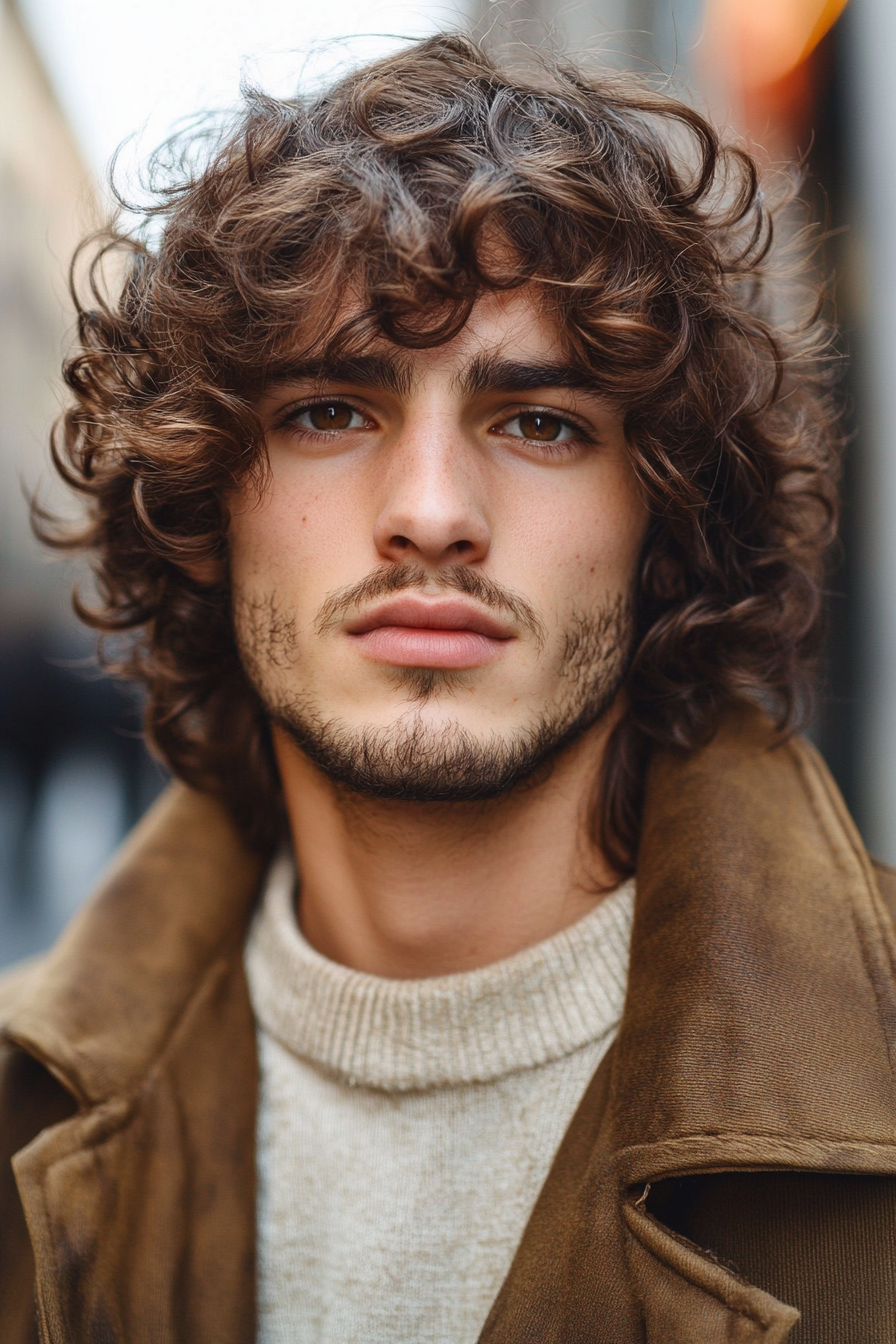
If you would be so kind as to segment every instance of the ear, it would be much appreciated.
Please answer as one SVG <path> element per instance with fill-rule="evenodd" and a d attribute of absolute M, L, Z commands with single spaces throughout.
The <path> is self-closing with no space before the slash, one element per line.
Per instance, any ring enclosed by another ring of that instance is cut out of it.
<path fill-rule="evenodd" d="M 654 552 L 648 556 L 642 572 L 642 586 L 644 591 L 663 602 L 681 601 L 688 595 L 683 560 L 670 552 Z"/>

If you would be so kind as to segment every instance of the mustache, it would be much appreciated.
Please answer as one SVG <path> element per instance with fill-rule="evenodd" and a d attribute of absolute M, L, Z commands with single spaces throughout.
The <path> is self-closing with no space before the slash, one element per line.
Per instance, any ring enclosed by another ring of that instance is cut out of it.
<path fill-rule="evenodd" d="M 406 564 L 395 566 L 385 565 L 358 582 L 336 590 L 321 605 L 314 622 L 315 634 L 323 635 L 339 626 L 353 610 L 400 591 L 429 588 L 434 584 L 438 590 L 460 593 L 473 598 L 489 609 L 511 617 L 514 622 L 530 634 L 539 649 L 546 643 L 546 628 L 534 607 L 525 598 L 482 574 L 462 565 L 446 567 L 434 573 L 421 566 Z"/>

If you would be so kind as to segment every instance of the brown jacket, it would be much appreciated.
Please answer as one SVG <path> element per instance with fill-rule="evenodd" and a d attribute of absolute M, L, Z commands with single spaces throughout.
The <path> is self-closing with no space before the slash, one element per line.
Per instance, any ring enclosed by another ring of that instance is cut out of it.
<path fill-rule="evenodd" d="M 773 1344 L 894 1344 L 896 1328 L 896 941 L 867 856 L 821 761 L 804 741 L 772 749 L 761 717 L 745 711 L 696 756 L 656 758 L 649 776 L 628 997 L 620 1033 L 571 1124 L 483 1333 L 482 1344 Z M 133 836 L 98 893 L 48 956 L 7 976 L 0 990 L 0 1310 L 1 1344 L 249 1344 L 253 1340 L 256 1059 L 253 1024 L 241 953 L 262 869 L 214 802 L 178 787 L 171 790 Z"/>

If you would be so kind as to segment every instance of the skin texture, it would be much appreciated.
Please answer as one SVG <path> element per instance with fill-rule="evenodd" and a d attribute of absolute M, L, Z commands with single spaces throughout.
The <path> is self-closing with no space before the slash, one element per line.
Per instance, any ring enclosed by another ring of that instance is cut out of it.
<path fill-rule="evenodd" d="M 390 377 L 370 386 L 370 367 L 300 371 L 266 390 L 258 406 L 265 428 L 271 473 L 261 491 L 247 484 L 232 502 L 231 559 L 237 632 L 244 663 L 272 717 L 275 745 L 301 878 L 299 917 L 305 937 L 324 955 L 356 969 L 389 977 L 437 976 L 489 964 L 551 935 L 584 915 L 617 880 L 593 842 L 590 820 L 606 737 L 621 708 L 619 688 L 629 647 L 632 591 L 648 515 L 631 468 L 618 411 L 559 371 L 557 332 L 530 292 L 481 298 L 466 326 L 449 344 L 418 352 L 381 345 Z M 542 366 L 543 384 L 522 388 L 510 365 Z"/>

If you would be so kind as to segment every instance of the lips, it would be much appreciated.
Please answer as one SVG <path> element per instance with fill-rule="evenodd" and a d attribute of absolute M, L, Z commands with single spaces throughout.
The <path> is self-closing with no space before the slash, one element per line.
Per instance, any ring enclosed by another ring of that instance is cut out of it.
<path fill-rule="evenodd" d="M 514 635 L 512 628 L 497 617 L 468 602 L 456 598 L 426 599 L 406 595 L 383 602 L 347 624 L 344 629 L 359 645 L 364 654 L 372 660 L 398 666 L 452 670 L 482 666 L 501 656 Z"/>

